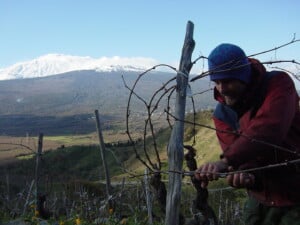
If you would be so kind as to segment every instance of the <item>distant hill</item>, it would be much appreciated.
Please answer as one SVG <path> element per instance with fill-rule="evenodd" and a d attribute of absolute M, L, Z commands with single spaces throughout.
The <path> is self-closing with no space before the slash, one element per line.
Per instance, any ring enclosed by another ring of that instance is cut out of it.
<path fill-rule="evenodd" d="M 35 134 L 41 130 L 41 126 L 51 134 L 55 134 L 72 132 L 85 133 L 95 129 L 94 122 L 90 122 L 93 118 L 94 110 L 98 109 L 104 122 L 108 122 L 107 127 L 114 121 L 124 122 L 126 117 L 126 108 L 128 103 L 129 91 L 125 86 L 121 76 L 123 76 L 127 85 L 131 87 L 141 72 L 126 71 L 98 72 L 94 70 L 84 70 L 82 71 L 75 71 L 47 77 L 9 80 L 0 81 L 0 135 L 23 135 L 27 132 Z M 150 98 L 159 88 L 177 74 L 162 72 L 152 72 L 142 77 L 137 85 L 135 90 L 139 96 L 148 101 Z M 211 92 L 195 95 L 195 108 L 202 109 L 212 108 L 214 105 Z M 145 105 L 135 98 L 131 106 L 133 111 L 138 112 L 136 115 L 141 116 L 145 115 Z M 192 89 L 194 93 L 203 91 L 209 89 L 209 82 L 206 80 L 194 83 Z M 187 111 L 192 111 L 191 101 L 188 98 Z M 165 104 L 165 100 L 159 104 L 161 105 Z"/>

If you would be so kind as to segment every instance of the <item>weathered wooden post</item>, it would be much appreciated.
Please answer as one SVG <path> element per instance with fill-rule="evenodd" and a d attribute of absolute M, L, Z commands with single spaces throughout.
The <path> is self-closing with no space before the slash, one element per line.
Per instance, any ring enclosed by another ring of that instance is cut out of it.
<path fill-rule="evenodd" d="M 112 203 L 110 199 L 111 197 L 110 188 L 111 190 L 111 185 L 110 181 L 109 172 L 107 167 L 106 158 L 105 145 L 102 133 L 102 129 L 101 128 L 99 115 L 98 110 L 95 110 L 96 124 L 98 135 L 100 147 L 100 151 L 103 164 L 105 173 L 106 184 L 106 188 L 107 200 L 110 208 L 112 207 Z"/>
<path fill-rule="evenodd" d="M 195 45 L 193 38 L 193 32 L 194 26 L 192 22 L 188 21 L 186 30 L 186 34 L 184 43 L 179 67 L 179 71 L 177 74 L 177 88 L 176 93 L 175 116 L 176 120 L 172 130 L 168 147 L 168 161 L 169 171 L 182 171 L 183 158 L 184 157 L 183 146 L 184 124 L 186 101 L 186 90 L 188 82 L 189 74 L 192 67 L 191 59 L 192 55 Z M 179 173 L 175 173 L 169 172 L 169 178 L 167 199 L 166 210 L 166 214 L 165 225 L 178 225 L 179 223 L 180 202 L 181 198 L 181 189 L 182 175 Z"/>
<path fill-rule="evenodd" d="M 42 154 L 43 142 L 43 134 L 41 133 L 39 134 L 38 143 L 38 148 L 36 158 L 35 178 L 35 182 L 36 206 L 36 211 L 42 207 L 38 204 L 42 204 L 41 203 L 39 200 L 40 194 L 41 196 L 40 183 L 39 184 L 40 176 L 40 163 Z"/>
<path fill-rule="evenodd" d="M 149 184 L 148 180 L 149 170 L 150 169 L 146 168 L 144 174 L 145 191 L 146 193 L 146 200 L 148 215 L 148 224 L 153 224 L 152 213 L 152 205 L 150 191 Z"/>

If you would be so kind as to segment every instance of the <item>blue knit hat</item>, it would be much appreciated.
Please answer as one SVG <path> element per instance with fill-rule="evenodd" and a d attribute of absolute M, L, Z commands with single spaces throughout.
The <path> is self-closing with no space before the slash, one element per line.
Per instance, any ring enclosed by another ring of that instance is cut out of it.
<path fill-rule="evenodd" d="M 231 78 L 240 80 L 246 83 L 249 83 L 251 78 L 251 67 L 247 57 L 244 52 L 241 48 L 237 46 L 232 44 L 224 43 L 216 47 L 210 54 L 208 58 L 208 65 L 210 73 L 210 80 L 215 81 L 213 80 L 218 80 Z"/>

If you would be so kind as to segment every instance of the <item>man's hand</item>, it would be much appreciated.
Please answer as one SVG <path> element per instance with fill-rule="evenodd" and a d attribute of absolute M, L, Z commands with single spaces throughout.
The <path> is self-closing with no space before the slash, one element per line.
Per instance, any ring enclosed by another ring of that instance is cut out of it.
<path fill-rule="evenodd" d="M 236 188 L 250 188 L 254 186 L 255 181 L 255 177 L 253 174 L 249 173 L 235 173 L 227 176 L 226 179 L 229 185 Z M 233 171 L 232 167 L 229 167 L 228 169 L 229 171 Z"/>
<path fill-rule="evenodd" d="M 228 166 L 227 161 L 226 159 L 222 159 L 222 160 L 215 162 L 205 164 L 197 169 L 195 173 L 195 178 L 199 180 L 201 180 L 201 186 L 202 188 L 206 188 L 208 184 L 209 181 L 216 180 L 219 178 L 219 173 L 228 171 Z"/>
<path fill-rule="evenodd" d="M 201 181 L 201 186 L 202 188 L 206 188 L 209 182 L 209 181 L 218 180 L 219 176 L 219 173 L 226 172 L 233 172 L 233 168 L 230 166 L 228 166 L 226 158 L 223 158 L 222 160 L 215 162 L 205 164 L 197 169 L 195 173 L 195 178 Z M 227 181 L 230 186 L 237 188 L 250 188 L 254 186 L 255 182 L 255 177 L 253 174 L 249 173 L 230 173 L 226 178 Z"/>

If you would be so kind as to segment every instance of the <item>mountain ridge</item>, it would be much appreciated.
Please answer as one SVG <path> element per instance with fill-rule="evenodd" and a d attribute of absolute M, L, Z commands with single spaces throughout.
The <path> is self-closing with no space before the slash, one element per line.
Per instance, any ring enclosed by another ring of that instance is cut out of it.
<path fill-rule="evenodd" d="M 101 72 L 126 71 L 142 71 L 152 67 L 159 63 L 155 60 L 150 58 L 140 57 L 130 57 L 132 58 L 118 56 L 110 57 L 93 58 L 88 56 L 76 56 L 52 53 L 53 54 L 47 54 L 31 60 L 20 62 L 8 67 L 0 69 L 0 80 L 5 80 L 27 78 L 43 77 L 53 75 L 60 74 L 73 71 L 84 70 L 93 70 Z"/>

